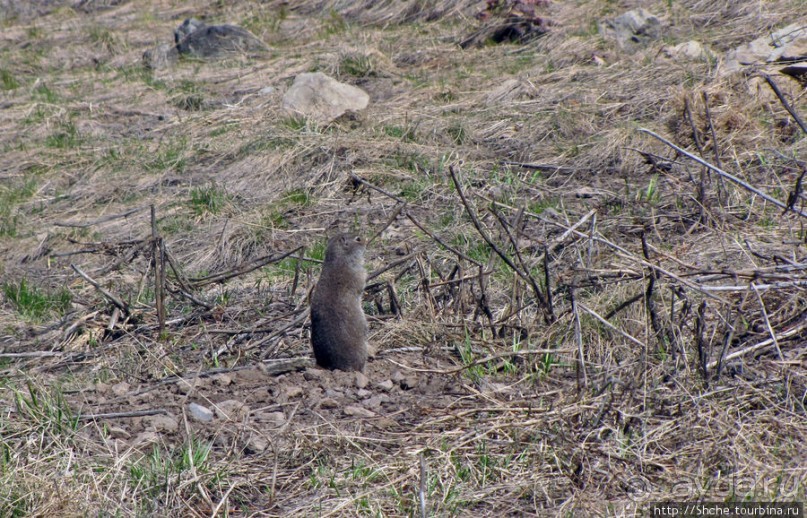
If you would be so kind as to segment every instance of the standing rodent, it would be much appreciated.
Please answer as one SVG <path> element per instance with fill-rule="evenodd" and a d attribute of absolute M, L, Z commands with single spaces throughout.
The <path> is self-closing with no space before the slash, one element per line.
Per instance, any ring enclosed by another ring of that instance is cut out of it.
<path fill-rule="evenodd" d="M 361 300 L 366 280 L 366 272 L 364 268 L 365 239 L 354 234 L 344 233 L 332 237 L 328 243 L 321 275 L 311 297 L 312 344 L 317 365 L 327 369 L 337 369 L 345 371 L 363 371 L 367 360 L 367 342 L 368 326 L 362 307 Z"/>

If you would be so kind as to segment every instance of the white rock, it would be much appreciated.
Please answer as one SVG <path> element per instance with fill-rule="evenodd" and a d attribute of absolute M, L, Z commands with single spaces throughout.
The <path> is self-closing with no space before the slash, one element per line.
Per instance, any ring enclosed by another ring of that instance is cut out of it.
<path fill-rule="evenodd" d="M 320 123 L 329 123 L 349 110 L 358 111 L 365 109 L 369 102 L 369 95 L 360 88 L 340 82 L 320 72 L 306 73 L 297 75 L 292 85 L 283 96 L 282 105 L 284 110 L 291 115 L 301 115 Z"/>
<path fill-rule="evenodd" d="M 211 422 L 214 416 L 213 411 L 203 406 L 196 403 L 190 403 L 188 406 L 188 410 L 193 418 L 199 421 L 204 422 Z"/>
<path fill-rule="evenodd" d="M 349 416 L 360 417 L 364 417 L 366 418 L 373 417 L 377 414 L 367 409 L 359 406 L 348 406 L 344 408 L 344 413 Z"/>
<path fill-rule="evenodd" d="M 709 54 L 703 46 L 702 44 L 697 41 L 692 40 L 670 47 L 666 47 L 662 50 L 665 57 L 678 61 L 683 60 L 698 60 L 705 59 Z"/>
<path fill-rule="evenodd" d="M 355 383 L 356 387 L 360 389 L 364 389 L 368 385 L 369 381 L 366 375 L 360 372 L 356 372 L 355 375 Z"/>
<path fill-rule="evenodd" d="M 725 59 L 724 73 L 730 73 L 740 70 L 743 65 L 761 64 L 780 60 L 785 56 L 790 59 L 795 55 L 799 55 L 807 46 L 807 26 L 798 23 L 789 25 L 773 33 L 765 35 L 745 44 L 741 45 L 727 53 Z"/>

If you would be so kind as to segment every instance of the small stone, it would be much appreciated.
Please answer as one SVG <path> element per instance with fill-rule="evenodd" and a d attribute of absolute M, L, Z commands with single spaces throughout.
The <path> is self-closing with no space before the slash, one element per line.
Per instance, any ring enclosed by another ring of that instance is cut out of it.
<path fill-rule="evenodd" d="M 101 394 L 107 394 L 110 392 L 110 388 L 111 388 L 108 384 L 99 382 L 95 384 L 95 389 L 96 393 Z"/>
<path fill-rule="evenodd" d="M 362 401 L 361 404 L 365 407 L 371 409 L 376 410 L 380 409 L 383 399 L 380 395 L 377 395 Z"/>
<path fill-rule="evenodd" d="M 374 417 L 376 414 L 368 409 L 358 406 L 351 405 L 344 408 L 344 413 L 347 415 L 357 417 L 366 417 L 364 418 Z"/>
<path fill-rule="evenodd" d="M 147 429 L 158 432 L 173 433 L 179 429 L 178 421 L 173 417 L 166 415 L 159 415 L 155 416 L 150 416 L 144 419 Z"/>
<path fill-rule="evenodd" d="M 359 398 L 364 398 L 368 397 L 372 395 L 372 392 L 368 390 L 364 389 L 358 389 L 356 393 Z"/>
<path fill-rule="evenodd" d="M 303 374 L 304 379 L 308 381 L 322 380 L 326 371 L 316 368 L 307 368 Z"/>
<path fill-rule="evenodd" d="M 110 389 L 114 395 L 118 397 L 122 397 L 128 394 L 130 389 L 130 385 L 124 381 L 113 385 Z"/>
<path fill-rule="evenodd" d="M 213 411 L 203 406 L 196 403 L 191 403 L 188 405 L 188 409 L 192 417 L 197 420 L 203 422 L 208 422 L 212 421 L 214 416 Z"/>
<path fill-rule="evenodd" d="M 108 430 L 109 436 L 114 439 L 128 439 L 132 436 L 127 430 L 121 427 L 110 427 Z"/>
<path fill-rule="evenodd" d="M 226 400 L 216 404 L 214 407 L 215 415 L 221 419 L 236 421 L 241 421 L 250 415 L 250 408 L 241 401 L 233 400 Z"/>
<path fill-rule="evenodd" d="M 663 55 L 668 58 L 678 61 L 689 60 L 699 60 L 704 59 L 709 55 L 701 43 L 691 40 L 671 47 L 665 47 L 663 50 Z"/>
<path fill-rule="evenodd" d="M 413 375 L 409 375 L 404 378 L 400 383 L 401 388 L 405 390 L 409 390 L 415 388 L 418 384 L 419 380 L 417 376 Z"/>
<path fill-rule="evenodd" d="M 326 409 L 331 408 L 336 408 L 340 405 L 339 404 L 335 399 L 326 397 L 326 398 L 321 399 L 319 402 L 319 406 Z"/>
<path fill-rule="evenodd" d="M 376 386 L 380 389 L 386 391 L 391 391 L 394 386 L 394 382 L 391 380 L 384 380 L 384 381 L 377 383 Z"/>
<path fill-rule="evenodd" d="M 262 437 L 257 435 L 253 435 L 247 440 L 245 449 L 247 453 L 255 454 L 264 452 L 268 446 L 268 441 Z"/>
<path fill-rule="evenodd" d="M 375 420 L 371 423 L 377 428 L 383 430 L 388 430 L 393 429 L 398 427 L 398 423 L 394 419 L 387 417 L 382 417 Z"/>
<path fill-rule="evenodd" d="M 333 399 L 344 397 L 344 393 L 342 391 L 330 388 L 326 388 L 325 391 L 325 396 L 331 398 L 335 398 Z"/>
<path fill-rule="evenodd" d="M 261 88 L 258 93 L 261 95 L 269 95 L 273 94 L 276 90 L 276 88 L 272 86 L 268 86 Z"/>
<path fill-rule="evenodd" d="M 286 397 L 290 399 L 301 396 L 303 393 L 303 388 L 298 385 L 285 386 L 284 390 Z"/>
<path fill-rule="evenodd" d="M 400 370 L 396 370 L 391 374 L 390 378 L 393 383 L 398 383 L 404 379 L 404 375 L 402 374 Z"/>
<path fill-rule="evenodd" d="M 369 381 L 366 375 L 360 372 L 356 372 L 355 375 L 355 384 L 357 388 L 362 389 L 363 389 L 368 386 L 369 382 Z"/>

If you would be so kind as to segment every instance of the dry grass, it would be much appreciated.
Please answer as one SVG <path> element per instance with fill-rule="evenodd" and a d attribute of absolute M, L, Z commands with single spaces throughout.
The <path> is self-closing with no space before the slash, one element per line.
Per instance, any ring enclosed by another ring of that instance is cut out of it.
<path fill-rule="evenodd" d="M 479 1 L 421 1 L 183 2 L 152 0 L 140 2 L 84 2 L 84 9 L 37 4 L 46 14 L 2 18 L 0 37 L 0 274 L 0 516 L 145 515 L 202 516 L 420 515 L 420 490 L 429 515 L 634 515 L 659 500 L 806 500 L 807 362 L 807 249 L 804 217 L 782 210 L 672 151 L 638 129 L 649 128 L 783 202 L 796 190 L 807 140 L 776 98 L 752 76 L 722 76 L 719 53 L 804 16 L 801 2 L 652 2 L 644 6 L 664 19 L 664 39 L 632 55 L 597 34 L 596 22 L 623 11 L 610 1 L 556 2 L 540 9 L 552 23 L 547 35 L 526 44 L 460 49 L 457 43 L 475 29 Z M 393 265 L 371 281 L 366 300 L 375 354 L 362 389 L 351 374 L 273 368 L 279 359 L 309 357 L 305 298 L 316 277 L 325 237 L 336 230 L 382 231 L 367 253 L 371 272 Z M 139 57 L 190 15 L 247 26 L 273 48 L 268 56 L 204 63 L 183 60 L 175 69 L 147 72 Z M 279 100 L 296 73 L 318 69 L 368 90 L 373 100 L 365 113 L 321 127 L 282 114 Z M 152 268 L 151 204 L 155 206 L 158 230 L 178 270 L 168 269 L 167 324 L 160 334 Z M 661 47 L 698 39 L 715 54 L 701 61 L 670 61 Z M 128 317 L 70 267 L 74 263 L 123 303 Z M 777 78 L 798 112 L 807 114 L 804 89 Z M 190 401 L 219 410 L 212 423 L 197 422 L 187 413 Z M 228 399 L 248 405 L 248 416 L 229 410 Z M 238 273 L 218 283 L 204 279 L 222 272 Z M 103 416 L 140 410 L 154 415 Z"/>

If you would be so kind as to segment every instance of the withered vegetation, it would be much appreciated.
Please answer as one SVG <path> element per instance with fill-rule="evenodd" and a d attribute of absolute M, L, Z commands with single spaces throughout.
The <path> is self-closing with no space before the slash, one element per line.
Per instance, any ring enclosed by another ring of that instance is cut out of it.
<path fill-rule="evenodd" d="M 0 19 L 0 480 L 0 515 L 308 516 L 633 515 L 661 500 L 805 500 L 807 469 L 807 207 L 803 184 L 807 139 L 795 116 L 807 117 L 804 86 L 765 67 L 724 75 L 724 52 L 787 24 L 806 20 L 801 0 L 642 2 L 663 21 L 663 39 L 630 53 L 598 33 L 598 23 L 630 8 L 630 1 L 524 2 L 541 34 L 498 45 L 477 36 L 505 9 L 471 0 L 141 1 L 36 2 Z M 370 238 L 365 304 L 374 352 L 365 377 L 316 370 L 311 363 L 306 298 L 317 276 L 326 237 L 338 231 L 361 231 Z M 245 26 L 270 46 L 269 54 L 207 62 L 184 59 L 167 69 L 147 70 L 140 59 L 145 50 L 172 40 L 172 30 L 188 16 Z M 280 98 L 297 73 L 317 70 L 363 88 L 372 97 L 368 109 L 322 126 L 282 113 Z M 669 58 L 666 49 L 689 40 L 701 41 L 708 53 L 699 59 Z M 214 411 L 207 423 L 192 416 L 191 403 Z"/>

